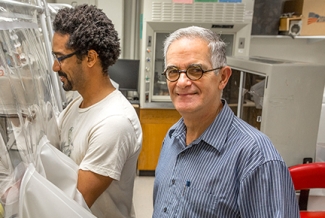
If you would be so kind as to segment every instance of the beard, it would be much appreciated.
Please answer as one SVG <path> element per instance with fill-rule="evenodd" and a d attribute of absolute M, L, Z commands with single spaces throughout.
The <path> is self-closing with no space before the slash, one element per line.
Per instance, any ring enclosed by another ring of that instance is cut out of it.
<path fill-rule="evenodd" d="M 58 75 L 65 78 L 66 80 L 66 82 L 62 82 L 62 88 L 66 91 L 71 91 L 73 87 L 72 82 L 67 78 L 67 74 L 63 73 L 65 72 L 60 71 L 59 70 Z"/>

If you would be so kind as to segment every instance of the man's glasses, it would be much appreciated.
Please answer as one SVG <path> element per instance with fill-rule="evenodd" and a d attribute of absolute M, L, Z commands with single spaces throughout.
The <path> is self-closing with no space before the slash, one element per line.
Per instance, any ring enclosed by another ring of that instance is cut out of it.
<path fill-rule="evenodd" d="M 167 77 L 165 78 L 171 82 L 174 82 L 178 80 L 180 76 L 181 73 L 185 73 L 188 78 L 193 81 L 199 80 L 203 75 L 204 73 L 220 69 L 223 67 L 220 67 L 208 70 L 203 70 L 201 66 L 196 64 L 192 64 L 194 65 L 190 65 L 186 70 L 178 70 L 180 69 L 174 66 L 167 67 L 163 73 L 161 74 Z"/>
<path fill-rule="evenodd" d="M 54 58 L 54 60 L 58 61 L 58 62 L 61 67 L 61 62 L 66 59 L 71 57 L 77 53 L 79 51 L 77 50 L 69 54 L 65 55 L 63 55 L 59 57 L 53 52 L 52 53 L 52 54 Z"/>

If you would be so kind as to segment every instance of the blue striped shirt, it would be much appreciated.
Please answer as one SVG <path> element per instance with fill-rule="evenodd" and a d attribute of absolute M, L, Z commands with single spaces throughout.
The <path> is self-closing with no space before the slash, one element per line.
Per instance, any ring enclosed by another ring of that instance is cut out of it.
<path fill-rule="evenodd" d="M 173 217 L 192 218 L 207 218 L 211 217 L 226 218 L 245 217 L 268 218 L 293 218 L 300 217 L 297 201 L 293 185 L 287 166 L 266 135 L 235 116 L 225 101 L 223 101 L 224 107 L 214 121 L 200 137 L 186 147 L 185 140 L 186 128 L 182 119 L 172 126 L 165 137 L 157 166 L 154 187 L 154 218 Z"/>

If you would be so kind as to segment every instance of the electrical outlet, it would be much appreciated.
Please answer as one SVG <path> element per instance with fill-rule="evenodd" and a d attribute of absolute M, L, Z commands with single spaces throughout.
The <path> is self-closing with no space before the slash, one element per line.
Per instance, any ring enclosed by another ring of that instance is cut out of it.
<path fill-rule="evenodd" d="M 243 49 L 245 46 L 245 38 L 239 38 L 239 43 L 238 47 L 239 49 Z"/>

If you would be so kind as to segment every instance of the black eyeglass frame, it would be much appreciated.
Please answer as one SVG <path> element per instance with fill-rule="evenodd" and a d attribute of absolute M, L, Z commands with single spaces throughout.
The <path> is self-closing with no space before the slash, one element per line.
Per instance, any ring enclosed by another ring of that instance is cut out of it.
<path fill-rule="evenodd" d="M 79 50 L 77 50 L 69 54 L 60 56 L 61 57 L 57 57 L 57 56 L 53 51 L 52 54 L 53 56 L 56 61 L 58 61 L 58 62 L 61 67 L 61 62 L 66 59 L 71 57 L 79 52 Z"/>
<path fill-rule="evenodd" d="M 190 65 L 186 70 L 179 70 L 177 67 L 173 66 L 167 67 L 161 75 L 164 75 L 168 81 L 173 82 L 177 81 L 179 78 L 181 73 L 185 73 L 187 77 L 188 78 L 192 81 L 196 81 L 200 79 L 201 77 L 202 79 L 202 77 L 204 73 L 213 71 L 222 69 L 224 67 L 219 67 L 212 69 L 207 70 L 203 70 L 201 65 L 195 64 Z M 188 75 L 187 72 L 188 74 L 188 69 L 192 67 L 198 67 L 202 72 L 200 77 L 199 78 L 195 79 L 191 79 Z M 167 75 L 167 71 L 169 68 L 173 68 L 178 69 L 178 77 L 174 80 L 170 80 Z"/>

